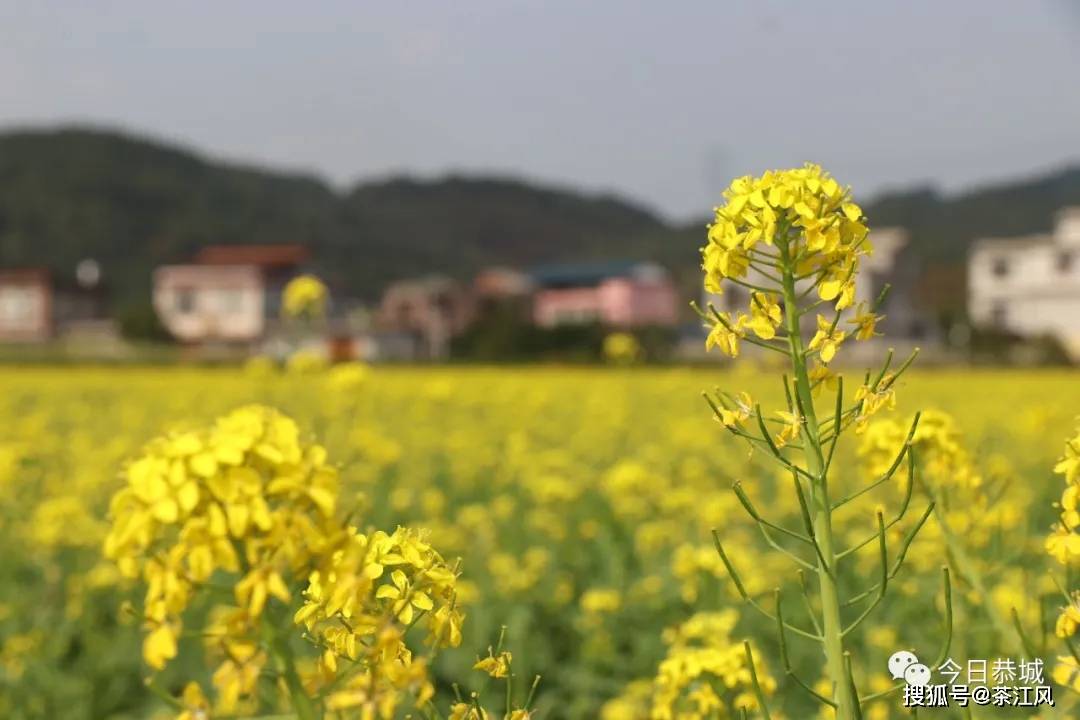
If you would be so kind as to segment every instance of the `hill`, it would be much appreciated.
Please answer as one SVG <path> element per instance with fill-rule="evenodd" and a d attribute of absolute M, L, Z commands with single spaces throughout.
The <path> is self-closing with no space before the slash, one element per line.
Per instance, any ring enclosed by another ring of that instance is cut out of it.
<path fill-rule="evenodd" d="M 1065 206 L 1080 204 L 1080 167 L 1072 167 L 1037 177 L 983 186 L 956 195 L 943 195 L 927 188 L 907 192 L 884 195 L 863 208 L 876 226 L 899 225 L 908 228 L 916 244 L 930 260 L 952 262 L 963 260 L 972 241 L 981 237 L 1005 237 L 1052 230 L 1055 212 Z"/>
<path fill-rule="evenodd" d="M 573 191 L 543 187 L 506 179 L 451 176 L 435 181 L 396 179 L 359 185 L 343 199 L 344 218 L 353 234 L 347 250 L 351 255 L 351 265 L 363 263 L 365 257 L 383 257 L 385 264 L 375 281 L 436 270 L 465 276 L 493 263 L 526 266 L 543 263 L 607 257 L 618 253 L 624 239 L 667 230 L 658 218 L 646 210 L 610 196 L 584 196 Z"/>
<path fill-rule="evenodd" d="M 298 242 L 312 246 L 322 273 L 357 296 L 375 297 L 387 281 L 417 273 L 439 271 L 463 277 L 490 263 L 527 264 L 608 255 L 628 235 L 665 229 L 652 213 L 613 197 L 593 196 L 506 179 L 451 177 L 429 181 L 398 179 L 361 184 L 340 195 L 320 179 L 210 161 L 194 152 L 116 133 L 87 129 L 0 133 L 0 265 L 42 265 L 69 272 L 80 259 L 92 256 L 102 263 L 112 288 L 122 300 L 145 296 L 153 266 L 184 260 L 205 244 Z"/>
<path fill-rule="evenodd" d="M 212 242 L 308 242 L 320 244 L 337 232 L 338 200 L 326 185 L 314 178 L 282 175 L 211 163 L 195 154 L 148 141 L 105 132 L 82 130 L 12 132 L 0 136 L 0 260 L 6 265 L 43 265 L 68 272 L 80 258 L 92 257 L 101 261 L 112 287 L 123 295 L 147 289 L 150 268 L 158 263 L 185 258 L 197 247 Z"/>
<path fill-rule="evenodd" d="M 561 261 L 631 257 L 653 259 L 672 267 L 689 285 L 696 282 L 696 250 L 704 240 L 703 221 L 672 227 L 645 208 L 617 197 L 592 195 L 505 178 L 450 176 L 435 180 L 395 178 L 363 183 L 339 193 L 318 177 L 217 162 L 194 151 L 97 128 L 0 132 L 0 265 L 45 265 L 68 273 L 82 257 L 98 258 L 120 303 L 145 302 L 152 268 L 160 263 L 183 261 L 205 244 L 299 242 L 312 246 L 321 274 L 356 296 L 374 298 L 388 281 L 433 270 L 464 278 L 491 263 L 520 266 Z M 886 194 L 863 204 L 874 226 L 900 225 L 907 228 L 941 296 L 930 298 L 931 304 L 955 307 L 962 299 L 962 263 L 972 239 L 1049 230 L 1055 210 L 1080 201 L 1080 166 L 1041 176 L 982 187 L 949 196 L 927 187 Z"/>

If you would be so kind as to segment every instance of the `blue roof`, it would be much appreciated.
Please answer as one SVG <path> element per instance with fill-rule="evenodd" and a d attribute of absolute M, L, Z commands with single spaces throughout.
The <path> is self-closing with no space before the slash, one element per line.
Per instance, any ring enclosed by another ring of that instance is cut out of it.
<path fill-rule="evenodd" d="M 545 287 L 568 287 L 593 285 L 613 277 L 620 277 L 633 274 L 634 270 L 644 264 L 642 261 L 630 260 L 541 266 L 532 269 L 529 273 L 537 285 Z"/>

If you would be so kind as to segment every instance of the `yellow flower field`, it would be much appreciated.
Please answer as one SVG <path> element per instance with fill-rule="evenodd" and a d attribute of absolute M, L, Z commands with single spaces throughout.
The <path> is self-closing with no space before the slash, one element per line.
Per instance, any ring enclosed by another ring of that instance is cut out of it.
<path fill-rule="evenodd" d="M 771 376 L 744 369 L 368 368 L 347 366 L 283 373 L 261 364 L 246 369 L 8 368 L 0 371 L 0 718 L 176 718 L 182 709 L 171 709 L 155 692 L 177 698 L 190 680 L 209 688 L 212 668 L 201 661 L 200 638 L 181 634 L 179 659 L 158 675 L 151 690 L 143 680 L 155 673 L 143 660 L 142 593 L 101 551 L 112 524 L 109 499 L 123 487 L 125 469 L 147 442 L 169 429 L 201 426 L 252 402 L 275 408 L 296 420 L 302 442 L 323 443 L 329 465 L 339 470 L 339 505 L 361 531 L 401 526 L 428 531 L 427 539 L 450 564 L 460 557 L 457 600 L 465 619 L 459 647 L 441 651 L 430 676 L 438 697 L 452 703 L 451 682 L 466 690 L 484 677 L 471 666 L 506 674 L 498 653 L 488 653 L 505 625 L 506 649 L 513 651 L 511 683 L 522 697 L 539 673 L 535 706 L 544 718 L 738 717 L 737 707 L 753 704 L 741 640 L 751 638 L 762 690 L 777 699 L 772 716 L 818 717 L 818 705 L 785 678 L 773 626 L 741 601 L 715 550 L 710 530 L 717 528 L 748 593 L 771 608 L 778 577 L 792 625 L 806 625 L 790 561 L 769 549 L 731 487 L 737 480 L 753 505 L 795 525 L 800 511 L 786 476 L 723 430 L 700 395 L 719 385 L 747 390 L 761 404 L 779 408 L 782 396 Z M 929 522 L 911 547 L 888 596 L 853 638 L 852 664 L 861 686 L 888 690 L 887 660 L 898 649 L 936 654 L 944 631 L 941 565 L 954 565 L 952 658 L 1023 656 L 1023 642 L 1013 629 L 1012 608 L 1050 669 L 1064 651 L 1054 640 L 1054 624 L 1064 602 L 1052 578 L 1065 582 L 1064 570 L 1044 549 L 1061 497 L 1063 478 L 1052 473 L 1080 407 L 1080 383 L 1068 372 L 910 371 L 898 383 L 898 408 L 881 412 L 863 432 L 840 448 L 834 466 L 842 488 L 865 484 L 885 452 L 901 440 L 914 409 L 923 409 L 925 435 L 915 437 L 926 477 L 912 501 L 911 519 L 888 531 L 900 539 L 935 492 L 948 523 Z M 847 546 L 875 537 L 874 507 L 894 508 L 906 494 L 902 477 L 859 499 L 840 539 Z M 872 584 L 879 564 L 873 541 L 853 553 L 843 581 L 855 591 Z M 811 683 L 822 674 L 821 650 L 796 636 L 786 638 L 792 666 Z M 895 693 L 867 707 L 868 719 L 906 716 Z M 259 693 L 275 693 L 273 675 L 257 680 Z M 945 531 L 964 558 L 946 553 Z M 901 437 L 876 418 L 895 418 Z M 299 597 L 301 586 L 276 589 Z M 1063 688 L 1059 707 L 1072 702 Z"/>

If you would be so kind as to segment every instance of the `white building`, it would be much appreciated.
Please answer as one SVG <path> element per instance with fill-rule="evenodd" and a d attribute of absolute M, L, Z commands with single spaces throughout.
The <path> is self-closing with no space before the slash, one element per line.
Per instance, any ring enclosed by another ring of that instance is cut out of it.
<path fill-rule="evenodd" d="M 307 249 L 296 245 L 238 245 L 234 246 L 209 246 L 200 251 L 192 264 L 163 266 L 155 269 L 153 285 L 153 305 L 165 328 L 180 341 L 188 343 L 222 342 L 227 343 L 251 343 L 262 339 L 279 311 L 280 294 L 287 281 L 296 275 L 308 256 Z"/>
<path fill-rule="evenodd" d="M 154 305 L 163 324 L 174 337 L 185 342 L 222 341 L 252 341 L 261 337 L 266 327 L 266 293 L 262 276 L 257 266 L 210 266 L 185 265 L 158 267 L 154 277 Z"/>
<path fill-rule="evenodd" d="M 975 241 L 968 260 L 968 311 L 974 325 L 1027 337 L 1050 335 L 1058 339 L 1073 358 L 1080 358 L 1080 206 L 1059 211 L 1052 233 L 1010 238 L 991 238 Z"/>

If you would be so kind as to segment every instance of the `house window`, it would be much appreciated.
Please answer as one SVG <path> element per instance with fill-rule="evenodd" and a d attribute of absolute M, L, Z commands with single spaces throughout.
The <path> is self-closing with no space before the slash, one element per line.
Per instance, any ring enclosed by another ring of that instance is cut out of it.
<path fill-rule="evenodd" d="M 997 277 L 1003 277 L 1009 274 L 1009 264 L 1007 259 L 1003 257 L 999 257 L 994 259 L 992 266 L 992 272 Z"/>
<path fill-rule="evenodd" d="M 991 322 L 994 327 L 1003 329 L 1007 322 L 1008 316 L 1006 303 L 999 301 L 995 301 L 991 308 Z"/>
<path fill-rule="evenodd" d="M 175 290 L 174 300 L 176 311 L 181 314 L 189 314 L 193 312 L 195 308 L 195 290 L 190 287 L 180 287 Z"/>
<path fill-rule="evenodd" d="M 1058 271 L 1062 273 L 1066 273 L 1070 272 L 1073 266 L 1074 259 L 1072 251 L 1060 251 L 1056 258 L 1056 266 Z"/>

